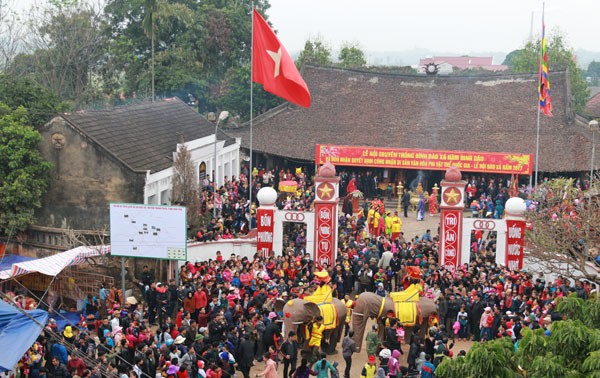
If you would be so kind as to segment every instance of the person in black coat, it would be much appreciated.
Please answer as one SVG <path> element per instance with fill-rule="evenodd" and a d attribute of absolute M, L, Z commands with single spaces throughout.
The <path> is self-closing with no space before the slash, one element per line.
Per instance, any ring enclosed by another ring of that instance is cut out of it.
<path fill-rule="evenodd" d="M 470 310 L 470 318 L 471 332 L 473 335 L 475 341 L 479 341 L 480 332 L 479 325 L 482 316 L 484 311 L 484 309 L 487 305 L 481 300 L 481 295 L 477 293 L 475 300 L 471 303 Z"/>
<path fill-rule="evenodd" d="M 288 336 L 281 346 L 281 351 L 284 365 L 283 378 L 288 378 L 288 372 L 290 376 L 296 369 L 298 354 L 298 344 L 296 340 L 296 335 L 294 331 L 289 331 Z"/>
<path fill-rule="evenodd" d="M 236 360 L 239 369 L 242 373 L 245 378 L 250 378 L 250 370 L 252 366 L 254 358 L 254 352 L 255 342 L 250 335 L 243 335 L 240 343 L 237 348 L 236 353 Z"/>

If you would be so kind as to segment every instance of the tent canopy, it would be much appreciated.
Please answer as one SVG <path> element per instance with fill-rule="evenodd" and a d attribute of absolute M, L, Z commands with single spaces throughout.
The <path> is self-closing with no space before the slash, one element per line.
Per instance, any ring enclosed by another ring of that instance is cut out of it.
<path fill-rule="evenodd" d="M 110 245 L 104 246 L 82 246 L 44 258 L 21 262 L 12 264 L 11 268 L 0 272 L 0 279 L 4 280 L 35 272 L 50 276 L 56 276 L 64 269 L 70 266 L 79 265 L 85 262 L 87 258 L 108 254 L 110 251 Z"/>
<path fill-rule="evenodd" d="M 14 368 L 17 363 L 24 354 L 31 346 L 37 338 L 48 319 L 48 312 L 41 310 L 25 311 L 29 316 L 25 315 L 17 308 L 1 300 L 0 301 L 0 352 L 0 372 L 8 371 Z"/>
<path fill-rule="evenodd" d="M 31 260 L 35 259 L 33 257 L 23 256 L 17 255 L 7 254 L 3 256 L 5 257 L 0 257 L 0 271 L 9 270 L 11 269 L 13 264 Z"/>

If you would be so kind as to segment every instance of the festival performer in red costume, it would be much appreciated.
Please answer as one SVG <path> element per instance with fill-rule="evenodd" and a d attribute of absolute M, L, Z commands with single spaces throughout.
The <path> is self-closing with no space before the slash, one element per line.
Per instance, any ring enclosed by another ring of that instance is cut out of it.
<path fill-rule="evenodd" d="M 430 216 L 433 216 L 437 214 L 438 210 L 438 203 L 437 196 L 434 191 L 428 198 L 429 210 Z"/>
<path fill-rule="evenodd" d="M 420 285 L 420 296 L 423 296 L 424 292 L 423 291 L 424 286 L 424 282 L 422 278 L 422 273 L 419 267 L 415 266 L 407 266 L 407 273 L 402 280 L 403 286 L 405 291 L 411 284 L 416 284 Z"/>

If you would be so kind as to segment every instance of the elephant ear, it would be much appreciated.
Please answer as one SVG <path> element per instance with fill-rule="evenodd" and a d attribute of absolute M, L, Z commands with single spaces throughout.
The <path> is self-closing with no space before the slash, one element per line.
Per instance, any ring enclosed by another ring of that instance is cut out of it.
<path fill-rule="evenodd" d="M 274 311 L 277 312 L 282 312 L 284 307 L 287 302 L 287 301 L 281 298 L 277 298 L 275 301 L 274 307 Z"/>
<path fill-rule="evenodd" d="M 310 302 L 307 301 L 304 305 L 304 308 L 306 312 L 311 318 L 315 318 L 321 314 L 319 307 L 314 303 Z"/>

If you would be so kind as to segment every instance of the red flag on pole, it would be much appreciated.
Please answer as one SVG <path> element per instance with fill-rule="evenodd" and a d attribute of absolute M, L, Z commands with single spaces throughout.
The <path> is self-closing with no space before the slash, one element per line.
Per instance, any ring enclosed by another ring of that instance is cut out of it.
<path fill-rule="evenodd" d="M 252 80 L 263 85 L 265 90 L 298 105 L 308 108 L 311 101 L 310 94 L 307 86 L 297 69 L 292 59 L 273 31 L 256 9 L 253 10 L 252 67 Z"/>

